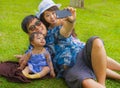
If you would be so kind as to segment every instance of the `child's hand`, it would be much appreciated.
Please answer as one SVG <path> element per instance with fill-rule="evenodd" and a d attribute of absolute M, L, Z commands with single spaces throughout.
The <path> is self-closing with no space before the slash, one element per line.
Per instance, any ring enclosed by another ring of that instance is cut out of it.
<path fill-rule="evenodd" d="M 53 71 L 52 71 L 50 73 L 50 77 L 51 75 L 54 79 L 55 76 L 55 72 Z"/>
<path fill-rule="evenodd" d="M 16 69 L 22 70 L 24 70 L 20 67 L 19 67 Z"/>

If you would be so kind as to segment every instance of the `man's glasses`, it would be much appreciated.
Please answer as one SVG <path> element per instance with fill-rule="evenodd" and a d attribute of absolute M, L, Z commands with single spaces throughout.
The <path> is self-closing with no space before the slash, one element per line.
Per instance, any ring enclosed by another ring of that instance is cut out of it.
<path fill-rule="evenodd" d="M 36 21 L 34 25 L 31 25 L 28 29 L 32 31 L 34 31 L 36 28 L 36 26 L 40 26 L 41 25 L 41 21 Z"/>

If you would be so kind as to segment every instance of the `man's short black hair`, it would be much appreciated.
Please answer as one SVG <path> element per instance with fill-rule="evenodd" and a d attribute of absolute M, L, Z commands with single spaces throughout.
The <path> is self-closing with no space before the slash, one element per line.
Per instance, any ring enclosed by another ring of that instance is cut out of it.
<path fill-rule="evenodd" d="M 34 15 L 30 15 L 26 16 L 23 20 L 21 24 L 21 26 L 24 32 L 28 33 L 28 31 L 27 27 L 33 19 L 36 19 L 34 18 L 39 19 Z"/>

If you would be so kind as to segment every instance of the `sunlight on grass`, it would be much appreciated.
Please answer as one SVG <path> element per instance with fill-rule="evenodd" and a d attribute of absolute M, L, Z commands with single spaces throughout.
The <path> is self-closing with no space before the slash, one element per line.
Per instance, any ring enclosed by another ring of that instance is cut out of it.
<path fill-rule="evenodd" d="M 76 8 L 77 14 L 76 26 L 75 27 L 75 28 L 79 39 L 85 42 L 90 37 L 95 35 L 100 37 L 104 42 L 105 46 L 108 56 L 109 56 L 120 62 L 120 40 L 120 24 L 119 26 L 120 18 L 120 1 L 118 0 L 85 0 L 85 7 L 84 9 Z M 4 61 L 9 60 L 17 61 L 16 57 L 15 59 L 14 56 L 16 54 L 23 54 L 27 48 L 28 44 L 28 36 L 22 31 L 21 26 L 21 22 L 24 17 L 31 14 L 35 14 L 35 13 L 37 10 L 38 5 L 41 0 L 28 0 L 30 1 L 22 0 L 0 0 L 0 61 Z M 26 84 L 18 83 L 14 83 L 8 82 L 5 78 L 1 77 L 0 80 L 0 88 L 47 88 L 68 88 L 65 83 L 62 79 L 55 79 L 35 80 L 31 83 Z M 108 80 L 106 82 L 107 88 L 119 88 L 120 84 L 120 81 Z M 63 9 L 65 7 L 69 6 L 70 0 L 53 0 L 57 3 L 61 3 L 62 4 L 61 9 Z"/>

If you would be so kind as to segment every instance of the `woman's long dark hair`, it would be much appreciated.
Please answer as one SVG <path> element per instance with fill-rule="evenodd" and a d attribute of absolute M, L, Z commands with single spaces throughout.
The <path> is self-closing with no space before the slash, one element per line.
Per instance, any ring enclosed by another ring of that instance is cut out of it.
<path fill-rule="evenodd" d="M 44 16 L 44 13 L 42 13 L 39 18 L 45 25 L 47 29 L 49 29 L 47 28 L 51 25 L 45 20 Z M 54 6 L 50 8 L 45 11 L 55 11 L 60 9 L 56 6 Z M 76 32 L 75 34 L 75 29 L 73 27 L 73 30 L 71 34 L 72 34 L 72 36 L 76 38 L 77 36 Z"/>
<path fill-rule="evenodd" d="M 39 18 L 45 25 L 47 29 L 50 25 L 45 19 L 44 17 L 44 13 L 42 13 Z M 54 6 L 50 8 L 45 11 L 55 11 L 60 9 L 56 6 Z"/>

